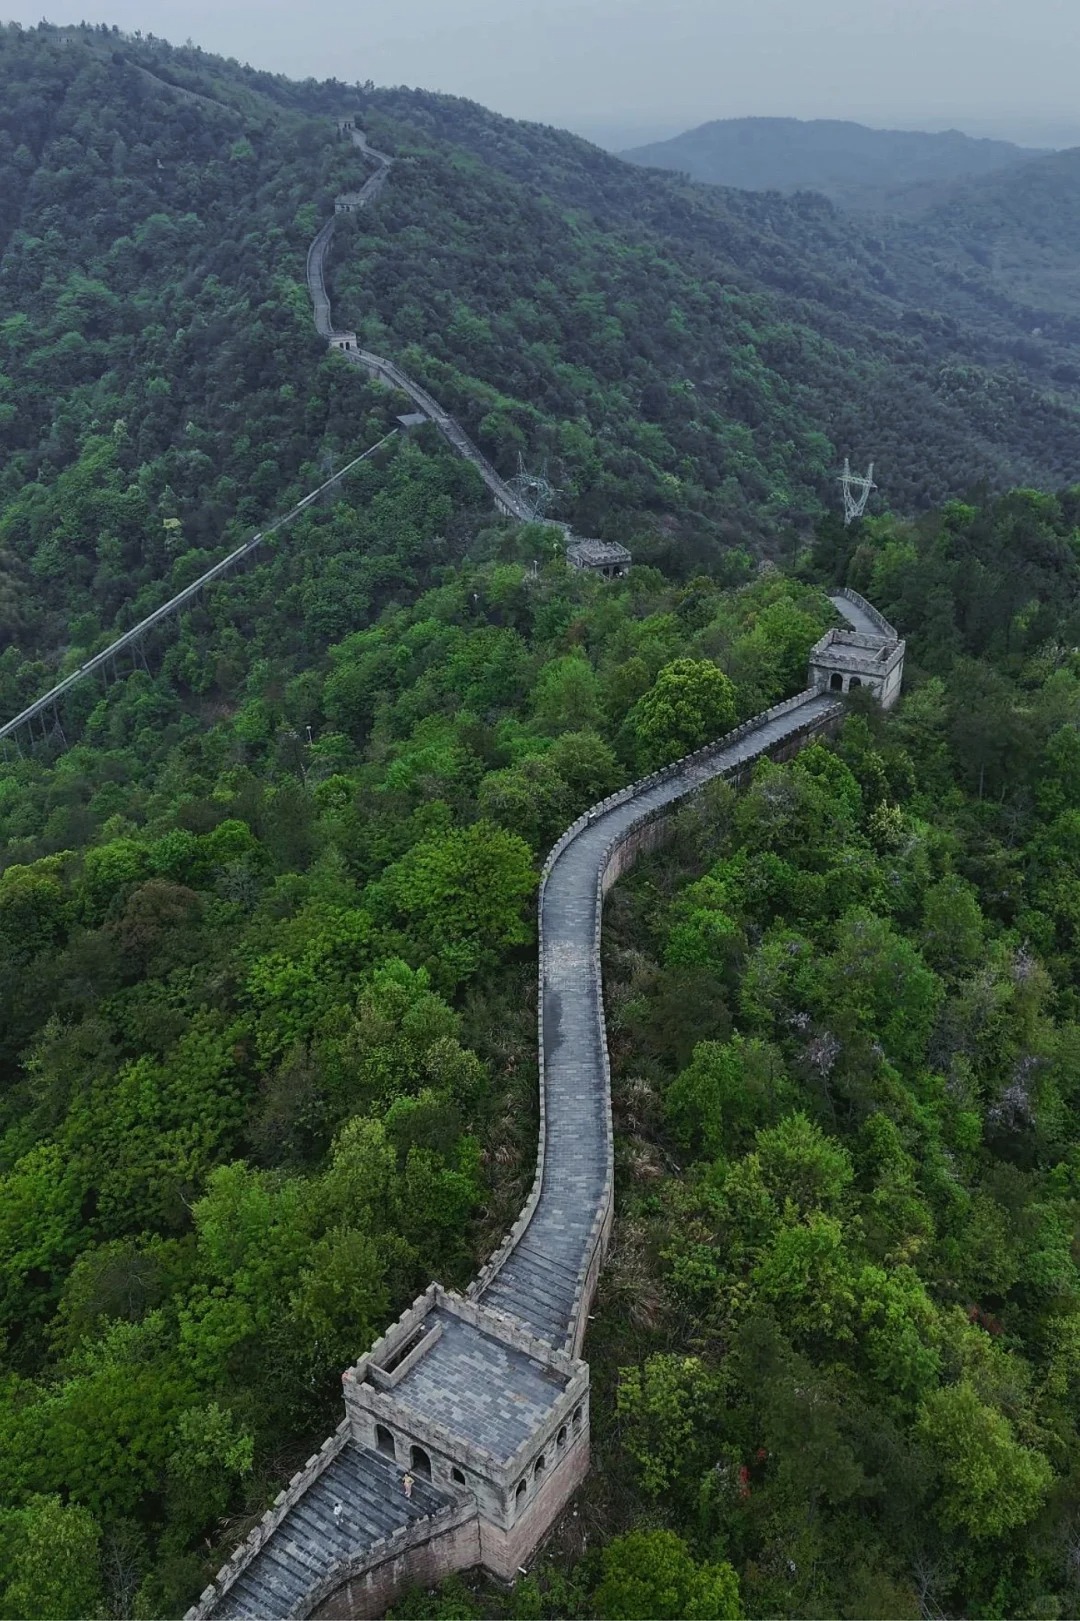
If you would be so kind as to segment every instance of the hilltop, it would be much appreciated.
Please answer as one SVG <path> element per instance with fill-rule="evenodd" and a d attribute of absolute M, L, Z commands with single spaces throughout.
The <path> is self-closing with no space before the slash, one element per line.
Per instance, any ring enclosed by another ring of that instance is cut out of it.
<path fill-rule="evenodd" d="M 877 129 L 849 121 L 756 117 L 711 121 L 666 140 L 635 147 L 620 153 L 626 160 L 639 165 L 677 171 L 704 183 L 760 191 L 814 190 L 848 211 L 914 211 L 932 204 L 941 184 L 1023 164 L 1040 153 L 1006 141 L 973 138 L 954 130 L 938 133 Z"/>

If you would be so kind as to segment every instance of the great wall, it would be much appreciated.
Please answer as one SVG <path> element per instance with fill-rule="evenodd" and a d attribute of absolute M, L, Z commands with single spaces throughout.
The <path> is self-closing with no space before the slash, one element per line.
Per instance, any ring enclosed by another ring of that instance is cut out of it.
<path fill-rule="evenodd" d="M 610 1077 L 600 964 L 603 897 L 638 856 L 662 842 L 677 803 L 718 777 L 740 786 L 760 758 L 784 759 L 837 726 L 845 711 L 840 695 L 862 684 L 887 708 L 899 697 L 905 647 L 894 629 L 858 594 L 845 590 L 830 598 L 850 628 L 828 632 L 811 652 L 809 687 L 709 745 L 607 798 L 567 828 L 544 864 L 539 891 L 539 1131 L 535 1181 L 517 1223 L 462 1297 L 433 1283 L 343 1376 L 345 1416 L 206 1588 L 184 1621 L 214 1618 L 365 1617 L 380 1615 L 405 1585 L 433 1583 L 456 1571 L 479 1566 L 504 1583 L 515 1579 L 558 1520 L 589 1468 L 589 1369 L 581 1356 L 591 1304 L 612 1227 L 614 1202 Z M 354 333 L 335 331 L 324 277 L 337 215 L 321 230 L 308 255 L 307 272 L 318 332 L 347 359 L 401 392 L 479 472 L 500 510 L 519 519 L 532 516 L 446 411 L 394 364 L 359 347 Z M 338 200 L 338 214 L 365 206 L 381 193 L 392 161 L 371 148 L 349 119 L 338 126 L 378 168 L 363 188 Z M 122 638 L 1 729 L 0 738 L 41 714 L 69 685 L 116 654 Z M 236 552 L 158 611 L 155 623 L 236 559 Z M 277 524 L 289 521 L 320 492 L 315 492 Z"/>
<path fill-rule="evenodd" d="M 517 1223 L 462 1297 L 433 1284 L 343 1377 L 346 1416 L 189 1611 L 185 1621 L 240 1617 L 366 1617 L 380 1615 L 404 1586 L 436 1582 L 455 1571 L 480 1566 L 499 1580 L 512 1581 L 552 1529 L 589 1467 L 589 1373 L 581 1354 L 590 1308 L 614 1218 L 610 1076 L 600 963 L 603 897 L 635 859 L 664 839 L 672 807 L 712 779 L 742 783 L 760 758 L 784 759 L 838 724 L 845 710 L 837 694 L 865 684 L 887 708 L 899 697 L 905 644 L 864 599 L 847 590 L 831 599 L 851 629 L 828 632 L 811 652 L 810 687 L 718 741 L 611 796 L 584 814 L 561 837 L 544 865 L 539 892 L 539 1132 L 535 1181 Z M 318 331 L 344 358 L 401 391 L 479 471 L 501 512 L 527 519 L 514 493 L 434 398 L 389 361 L 360 347 L 354 332 L 335 329 L 324 274 L 338 216 L 365 206 L 382 192 L 392 166 L 347 119 L 338 126 L 378 168 L 361 191 L 344 196 L 308 252 L 307 275 Z"/>

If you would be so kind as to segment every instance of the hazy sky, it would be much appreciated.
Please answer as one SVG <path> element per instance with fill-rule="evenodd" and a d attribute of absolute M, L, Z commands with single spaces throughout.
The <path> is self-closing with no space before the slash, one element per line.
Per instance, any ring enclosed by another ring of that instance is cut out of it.
<path fill-rule="evenodd" d="M 0 16 L 33 24 L 45 13 L 54 21 L 100 20 L 182 41 L 188 36 L 206 48 L 294 75 L 417 85 L 468 96 L 507 114 L 561 124 L 590 133 L 675 131 L 711 118 L 752 114 L 848 117 L 883 126 L 955 127 L 1051 144 L 1080 141 L 1080 0 L 571 0 L 227 0 L 49 0 L 0 0 Z"/>

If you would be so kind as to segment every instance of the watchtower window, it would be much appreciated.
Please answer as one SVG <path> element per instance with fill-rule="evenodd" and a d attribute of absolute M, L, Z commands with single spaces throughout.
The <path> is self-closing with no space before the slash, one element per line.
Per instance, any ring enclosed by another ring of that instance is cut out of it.
<path fill-rule="evenodd" d="M 583 1410 L 580 1405 L 574 1412 L 572 1420 L 572 1428 L 575 1435 L 579 1434 L 582 1428 L 583 1416 Z"/>
<path fill-rule="evenodd" d="M 862 683 L 861 679 L 858 677 L 853 675 L 850 679 L 849 686 L 849 690 L 861 687 Z"/>
<path fill-rule="evenodd" d="M 558 1450 L 564 1448 L 567 1442 L 567 1429 L 565 1425 L 560 1428 L 557 1437 L 556 1443 Z"/>
<path fill-rule="evenodd" d="M 843 689 L 843 678 L 841 672 L 834 672 L 831 677 L 830 682 L 830 690 L 839 691 Z"/>
<path fill-rule="evenodd" d="M 452 1478 L 457 1484 L 465 1485 L 466 1481 L 464 1473 L 456 1466 L 451 1469 Z"/>
<path fill-rule="evenodd" d="M 411 1469 L 417 1474 L 428 1480 L 432 1478 L 432 1471 L 430 1457 L 424 1449 L 414 1444 L 411 1448 Z"/>
<path fill-rule="evenodd" d="M 546 1466 L 546 1460 L 543 1454 L 537 1460 L 534 1469 L 534 1479 L 537 1483 L 542 1479 Z"/>
<path fill-rule="evenodd" d="M 519 1507 L 525 1498 L 527 1490 L 527 1483 L 523 1478 L 517 1486 L 515 1494 L 515 1503 Z"/>
<path fill-rule="evenodd" d="M 394 1438 L 391 1432 L 382 1424 L 376 1424 L 375 1430 L 376 1446 L 378 1451 L 392 1458 L 396 1457 L 396 1447 Z"/>

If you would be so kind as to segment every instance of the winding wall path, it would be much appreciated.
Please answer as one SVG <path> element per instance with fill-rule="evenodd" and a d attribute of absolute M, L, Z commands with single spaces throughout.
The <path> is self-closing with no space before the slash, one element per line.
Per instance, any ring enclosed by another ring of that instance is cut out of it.
<path fill-rule="evenodd" d="M 432 421 L 455 451 L 474 466 L 492 494 L 500 512 L 529 522 L 535 515 L 527 501 L 507 484 L 458 423 L 433 396 L 392 361 L 355 345 L 355 333 L 335 329 L 325 279 L 326 264 L 340 214 L 356 212 L 378 197 L 387 180 L 394 160 L 370 146 L 363 132 L 349 126 L 347 133 L 360 151 L 378 165 L 377 171 L 358 192 L 339 199 L 339 210 L 326 223 L 313 242 L 307 258 L 307 278 L 317 330 L 351 362 L 405 394 L 422 414 Z"/>
<path fill-rule="evenodd" d="M 539 895 L 539 989 L 540 1129 L 534 1186 L 513 1229 L 468 1292 L 521 1345 L 578 1355 L 613 1216 L 613 1147 L 609 1068 L 600 963 L 603 895 L 640 852 L 660 842 L 671 807 L 717 777 L 741 784 L 758 758 L 785 758 L 839 722 L 843 706 L 825 693 L 808 690 L 748 722 L 724 739 L 612 796 L 583 815 L 560 839 L 545 864 Z M 483 1527 L 492 1505 L 450 1481 L 466 1482 L 464 1471 L 447 1467 L 414 1501 L 402 1493 L 403 1472 L 373 1452 L 369 1429 L 352 1414 L 292 1481 L 186 1619 L 376 1614 L 404 1581 L 428 1582 L 487 1559 Z M 461 1323 L 443 1313 L 433 1334 L 405 1357 L 423 1357 L 421 1372 L 428 1408 L 435 1422 L 457 1416 L 459 1453 L 444 1429 L 431 1432 L 449 1459 L 475 1460 L 475 1444 L 488 1439 L 494 1412 L 512 1413 L 534 1399 L 539 1362 L 475 1333 L 463 1362 Z M 311 246 L 307 270 L 317 330 L 348 358 L 401 390 L 479 470 L 503 510 L 513 510 L 512 493 L 436 400 L 389 361 L 356 347 L 354 335 L 335 331 L 324 275 L 336 221 L 330 220 Z M 510 1571 L 531 1554 L 587 1466 L 587 1430 L 575 1466 L 562 1456 L 563 1483 L 547 1501 L 527 1499 L 519 1525 L 510 1524 Z M 832 601 L 853 627 L 868 634 L 895 635 L 864 601 L 842 592 Z M 361 206 L 381 189 L 391 163 L 351 130 L 357 145 L 381 165 L 351 206 Z M 413 1310 L 402 1317 L 396 1342 L 407 1348 L 440 1314 Z M 540 1446 L 552 1449 L 553 1430 L 537 1419 Z M 410 1434 L 431 1441 L 405 1403 Z M 393 1329 L 358 1369 L 394 1340 Z"/>
<path fill-rule="evenodd" d="M 717 777 L 740 784 L 761 757 L 785 758 L 839 723 L 844 706 L 825 694 L 807 691 L 744 724 L 722 740 L 610 797 L 581 817 L 560 839 L 545 865 L 539 900 L 541 1116 L 536 1179 L 525 1208 L 507 1239 L 470 1288 L 469 1295 L 555 1348 L 575 1355 L 580 1348 L 613 1214 L 613 1149 L 609 1069 L 600 964 L 602 898 L 621 873 L 664 836 L 666 812 Z M 273 1616 L 376 1614 L 385 1598 L 404 1582 L 429 1582 L 482 1561 L 482 1542 L 462 1537 L 469 1524 L 459 1495 L 425 1486 L 422 1516 L 401 1495 L 402 1474 L 357 1441 L 347 1420 L 282 1494 L 277 1506 L 206 1592 L 185 1621 L 263 1621 Z M 426 1353 L 425 1381 L 449 1411 L 460 1398 L 461 1366 L 445 1336 Z M 507 1359 L 474 1375 L 510 1409 L 523 1400 L 536 1363 L 519 1366 Z M 380 1574 L 380 1603 L 321 1607 L 336 1591 L 372 1572 Z M 551 1522 L 544 1517 L 523 1555 L 527 1558 Z M 845 600 L 836 598 L 840 611 L 855 621 Z"/>
<path fill-rule="evenodd" d="M 671 807 L 717 777 L 741 784 L 757 759 L 786 757 L 838 723 L 844 708 L 824 692 L 804 691 L 687 758 L 611 796 L 581 817 L 560 839 L 544 867 L 539 899 L 539 1009 L 540 1117 L 537 1168 L 533 1188 L 517 1223 L 468 1291 L 472 1301 L 453 1306 L 432 1286 L 419 1343 L 404 1338 L 401 1366 L 380 1368 L 383 1389 L 412 1382 L 414 1436 L 419 1388 L 438 1444 L 451 1433 L 445 1476 L 417 1482 L 361 1436 L 348 1418 L 295 1477 L 190 1612 L 187 1619 L 374 1614 L 403 1581 L 429 1581 L 496 1556 L 507 1575 L 531 1554 L 588 1465 L 588 1437 L 583 1415 L 588 1370 L 577 1360 L 613 1215 L 613 1150 L 609 1069 L 600 964 L 603 895 L 640 853 L 659 843 Z M 524 519 L 532 515 L 435 399 L 390 361 L 356 347 L 353 335 L 335 332 L 324 275 L 336 221 L 329 220 L 308 251 L 307 275 L 318 332 L 347 358 L 402 391 L 480 473 L 501 509 Z M 38 715 L 74 684 L 178 607 L 318 497 L 325 485 L 0 729 L 0 739 Z M 832 600 L 856 630 L 875 636 L 896 635 L 863 600 L 842 593 Z M 344 211 L 367 205 L 384 186 L 392 163 L 350 128 L 351 139 L 379 168 Z M 501 1509 L 483 1496 L 490 1479 L 505 1477 L 512 1486 Z M 473 1484 L 449 1459 L 481 1466 Z M 547 1456 L 553 1465 L 542 1491 L 538 1484 Z M 525 1458 L 536 1435 L 544 1455 Z M 573 1445 L 565 1444 L 573 1405 Z M 495 1455 L 500 1438 L 513 1452 Z"/>

